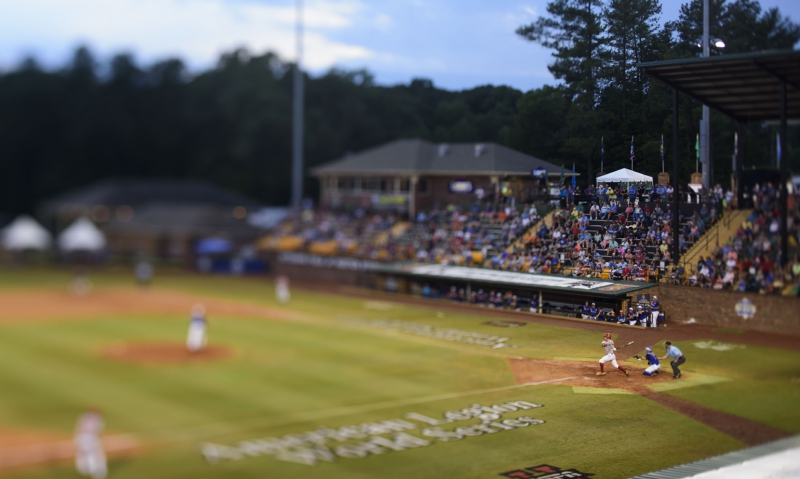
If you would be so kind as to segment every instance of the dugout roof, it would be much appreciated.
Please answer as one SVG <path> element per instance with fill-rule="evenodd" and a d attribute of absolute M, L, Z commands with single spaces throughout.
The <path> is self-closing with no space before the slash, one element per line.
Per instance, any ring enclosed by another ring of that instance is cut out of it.
<path fill-rule="evenodd" d="M 736 54 L 642 63 L 638 64 L 648 75 L 739 122 L 778 120 L 780 115 L 780 82 L 785 82 L 787 86 L 787 119 L 800 119 L 800 50 L 777 51 Z"/>
<path fill-rule="evenodd" d="M 657 286 L 653 283 L 617 281 L 596 279 L 578 278 L 556 275 L 538 274 L 456 266 L 452 266 L 433 264 L 399 263 L 380 268 L 379 272 L 413 277 L 422 280 L 443 280 L 457 282 L 466 282 L 480 284 L 488 284 L 510 288 L 524 288 L 539 291 L 558 292 L 583 296 L 606 297 L 619 297 L 627 294 Z"/>

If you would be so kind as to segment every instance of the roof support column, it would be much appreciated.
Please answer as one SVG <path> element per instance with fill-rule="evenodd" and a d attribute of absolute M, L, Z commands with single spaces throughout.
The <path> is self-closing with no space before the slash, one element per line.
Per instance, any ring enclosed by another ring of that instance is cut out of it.
<path fill-rule="evenodd" d="M 780 149 L 781 153 L 780 158 L 780 177 L 779 194 L 781 249 L 781 265 L 785 267 L 788 263 L 788 236 L 787 219 L 788 197 L 787 187 L 788 173 L 788 161 L 786 153 L 787 119 L 787 105 L 786 82 L 781 79 L 780 88 Z"/>
<path fill-rule="evenodd" d="M 409 199 L 409 221 L 413 222 L 416 218 L 416 201 L 416 197 L 417 185 L 419 178 L 416 174 L 410 177 L 409 192 L 408 191 Z"/>
<path fill-rule="evenodd" d="M 500 192 L 500 185 L 499 176 L 495 175 L 491 175 L 493 176 L 490 176 L 490 181 L 491 183 L 494 187 L 494 204 L 497 204 L 499 200 Z"/>
<path fill-rule="evenodd" d="M 673 265 L 677 266 L 680 258 L 680 211 L 679 209 L 680 205 L 679 200 L 680 196 L 679 189 L 679 144 L 678 139 L 679 117 L 679 95 L 678 90 L 673 88 L 673 109 L 673 143 L 672 147 L 673 151 L 673 162 L 672 185 L 674 191 L 672 201 L 673 222 L 672 226 L 673 240 Z"/>
<path fill-rule="evenodd" d="M 736 200 L 736 208 L 744 208 L 744 197 L 743 174 L 743 166 L 745 155 L 744 151 L 745 141 L 745 124 L 741 121 L 737 121 L 736 127 L 737 133 L 736 157 L 735 158 Z"/>

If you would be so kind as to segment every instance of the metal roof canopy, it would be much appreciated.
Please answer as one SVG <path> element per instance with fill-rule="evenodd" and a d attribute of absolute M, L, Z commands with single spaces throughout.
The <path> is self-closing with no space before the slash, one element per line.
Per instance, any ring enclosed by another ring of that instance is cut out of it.
<path fill-rule="evenodd" d="M 686 95 L 740 122 L 778 120 L 780 116 L 780 86 L 783 81 L 786 85 L 787 119 L 800 119 L 800 51 L 785 50 L 779 51 L 724 55 L 705 58 L 694 58 L 642 63 L 636 65 L 647 74 Z"/>

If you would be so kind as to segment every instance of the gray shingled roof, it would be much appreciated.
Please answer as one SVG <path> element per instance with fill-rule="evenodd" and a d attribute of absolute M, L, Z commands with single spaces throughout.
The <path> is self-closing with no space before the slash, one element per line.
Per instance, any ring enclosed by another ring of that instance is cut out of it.
<path fill-rule="evenodd" d="M 124 204 L 132 206 L 155 203 L 178 205 L 214 205 L 227 207 L 244 206 L 251 209 L 257 207 L 258 203 L 242 195 L 200 180 L 132 178 L 102 180 L 86 186 L 74 189 L 59 195 L 45 199 L 42 203 L 45 207 L 55 207 L 66 204 L 91 206 L 99 204 L 110 206 Z"/>
<path fill-rule="evenodd" d="M 332 174 L 445 174 L 469 175 L 470 174 L 529 175 L 534 168 L 541 167 L 547 169 L 550 175 L 560 174 L 562 167 L 494 143 L 483 143 L 483 151 L 479 157 L 475 155 L 475 143 L 459 143 L 447 144 L 445 155 L 440 155 L 440 145 L 419 139 L 401 139 L 336 160 L 311 170 L 316 177 Z M 564 176 L 573 176 L 572 172 L 565 167 Z"/>

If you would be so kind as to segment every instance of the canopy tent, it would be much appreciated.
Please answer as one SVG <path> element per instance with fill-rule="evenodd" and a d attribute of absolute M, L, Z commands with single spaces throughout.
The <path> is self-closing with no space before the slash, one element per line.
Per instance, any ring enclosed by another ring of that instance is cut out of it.
<path fill-rule="evenodd" d="M 38 250 L 46 250 L 52 245 L 52 237 L 50 233 L 31 217 L 27 215 L 21 215 L 15 219 L 12 223 L 2 230 L 2 244 L 5 249 L 18 251 L 31 249 Z"/>
<path fill-rule="evenodd" d="M 88 218 L 82 217 L 75 221 L 61 233 L 58 239 L 58 245 L 61 250 L 65 252 L 85 251 L 92 252 L 96 252 L 102 250 L 106 245 L 106 237 Z"/>
<path fill-rule="evenodd" d="M 621 169 L 596 178 L 596 182 L 601 183 L 609 183 L 613 182 L 616 183 L 623 182 L 621 183 L 644 182 L 653 182 L 653 177 L 639 173 L 626 168 Z"/>

